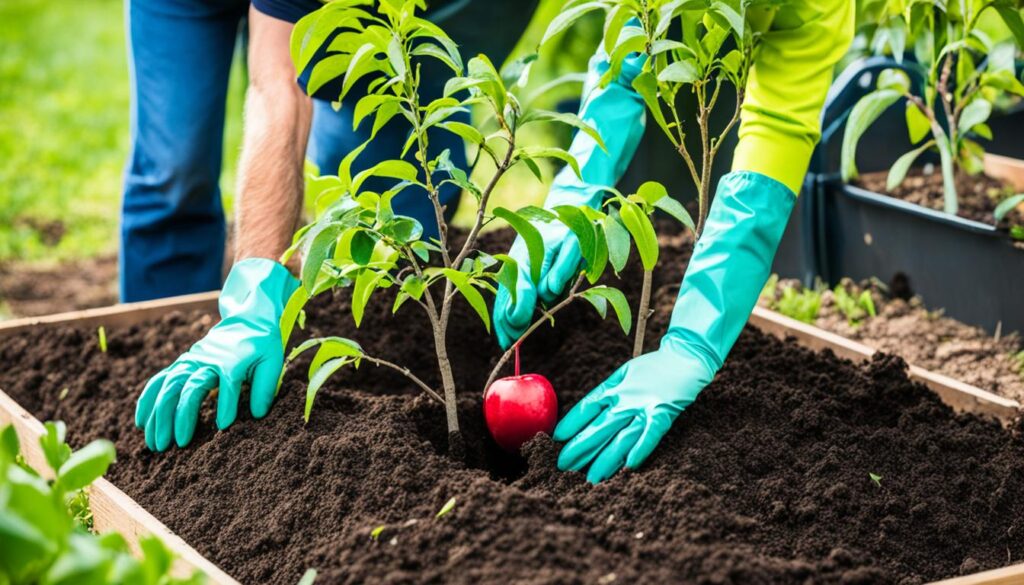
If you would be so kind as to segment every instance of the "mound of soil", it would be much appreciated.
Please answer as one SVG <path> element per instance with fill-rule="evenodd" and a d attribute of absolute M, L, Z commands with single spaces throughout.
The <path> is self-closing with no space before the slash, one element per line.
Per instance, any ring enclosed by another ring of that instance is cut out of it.
<path fill-rule="evenodd" d="M 63 328 L 0 341 L 0 386 L 42 419 L 65 419 L 74 444 L 108 436 L 117 443 L 119 460 L 109 473 L 113 481 L 213 561 L 244 583 L 295 583 L 307 566 L 317 568 L 324 583 L 403 582 L 632 583 L 914 583 L 1007 565 L 1024 557 L 1024 446 L 1017 432 L 980 418 L 955 414 L 923 387 L 907 381 L 902 360 L 886 355 L 860 366 L 746 329 L 716 380 L 680 418 L 643 469 L 619 475 L 595 487 L 578 474 L 556 471 L 558 445 L 540 435 L 525 447 L 525 461 L 502 456 L 486 436 L 480 412 L 482 383 L 500 351 L 484 343 L 483 327 L 468 308 L 460 305 L 452 322 L 450 348 L 461 393 L 462 422 L 471 451 L 468 466 L 447 458 L 443 411 L 395 373 L 370 367 L 340 372 L 319 395 L 309 425 L 302 422 L 305 364 L 292 366 L 270 416 L 253 422 L 241 407 L 240 420 L 225 432 L 214 432 L 210 403 L 192 447 L 150 454 L 133 424 L 134 400 L 148 377 L 170 362 L 213 324 L 209 316 L 174 314 L 150 325 L 108 331 L 108 353 L 98 351 L 93 329 Z M 559 315 L 556 329 L 542 329 L 523 349 L 524 368 L 545 373 L 558 391 L 562 413 L 630 356 L 631 343 L 612 320 L 602 321 L 589 306 L 578 305 Z M 309 307 L 306 335 L 346 334 L 360 339 L 370 353 L 407 364 L 429 383 L 438 383 L 426 321 L 409 303 L 392 319 L 386 294 L 372 301 L 361 331 L 354 332 L 345 296 L 326 297 Z M 691 246 L 683 237 L 667 240 L 655 284 L 656 312 L 647 346 L 653 347 L 666 325 Z M 641 283 L 635 265 L 624 273 L 623 287 L 634 299 Z M 434 516 L 452 496 L 455 507 L 440 519 Z M 490 236 L 490 248 L 507 246 L 507 236 Z"/>
<path fill-rule="evenodd" d="M 941 172 L 932 167 L 911 169 L 902 183 L 892 191 L 886 190 L 887 171 L 864 174 L 856 184 L 861 187 L 877 193 L 881 193 L 919 205 L 941 211 L 944 207 L 943 184 Z M 982 174 L 973 176 L 962 173 L 955 178 L 959 204 L 957 216 L 993 225 L 996 223 L 993 213 L 998 204 L 1008 196 L 1012 195 L 1016 192 L 999 180 Z M 1024 213 L 1019 208 L 1009 213 L 999 225 L 1004 228 L 1013 225 L 1024 225 Z"/>
<path fill-rule="evenodd" d="M 30 317 L 111 305 L 117 302 L 117 280 L 118 262 L 116 256 L 110 255 L 50 266 L 46 265 L 37 266 L 18 263 L 0 263 L 0 319 L 6 318 L 6 312 L 11 317 Z"/>

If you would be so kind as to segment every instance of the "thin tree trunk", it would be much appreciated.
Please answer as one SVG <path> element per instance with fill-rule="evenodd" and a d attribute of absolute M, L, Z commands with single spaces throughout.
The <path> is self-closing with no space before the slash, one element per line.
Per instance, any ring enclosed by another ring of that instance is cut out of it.
<path fill-rule="evenodd" d="M 647 322 L 650 314 L 650 300 L 653 275 L 653 271 L 644 271 L 642 290 L 638 312 L 633 353 L 634 358 L 640 356 L 643 352 Z"/>

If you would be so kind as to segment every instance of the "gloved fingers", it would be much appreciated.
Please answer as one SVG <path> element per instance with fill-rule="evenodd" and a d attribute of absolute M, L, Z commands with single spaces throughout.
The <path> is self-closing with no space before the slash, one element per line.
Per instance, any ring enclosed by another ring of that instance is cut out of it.
<path fill-rule="evenodd" d="M 202 403 L 211 390 L 217 386 L 218 378 L 216 370 L 207 366 L 198 369 L 184 383 L 175 413 L 174 422 L 174 438 L 178 447 L 186 447 L 192 439 L 197 424 Z"/>
<path fill-rule="evenodd" d="M 608 392 L 624 380 L 627 365 L 623 365 L 600 385 L 595 388 L 576 404 L 558 423 L 553 434 L 553 440 L 561 442 L 568 441 L 585 428 L 608 404 L 604 399 Z"/>
<path fill-rule="evenodd" d="M 632 422 L 624 429 L 620 431 L 604 449 L 600 452 L 591 465 L 587 474 L 587 480 L 594 484 L 598 483 L 610 477 L 623 467 L 628 454 L 635 445 L 644 428 L 644 420 L 640 417 L 634 417 Z"/>
<path fill-rule="evenodd" d="M 635 469 L 642 465 L 651 454 L 671 427 L 678 413 L 664 408 L 656 408 L 653 414 L 648 416 L 643 432 L 630 452 L 626 459 L 626 468 Z"/>
<path fill-rule="evenodd" d="M 164 451 L 170 446 L 173 434 L 173 425 L 176 411 L 182 390 L 186 382 L 195 370 L 195 365 L 187 363 L 179 363 L 167 374 L 156 400 L 155 405 L 146 426 L 146 441 L 151 450 Z"/>
<path fill-rule="evenodd" d="M 250 392 L 250 410 L 253 417 L 257 419 L 262 418 L 267 415 L 276 395 L 277 386 L 283 366 L 283 355 L 266 356 L 256 364 L 252 376 Z"/>
<path fill-rule="evenodd" d="M 590 464 L 606 445 L 614 438 L 616 434 L 628 425 L 633 417 L 609 408 L 600 413 L 596 418 L 565 445 L 559 455 L 557 465 L 560 470 L 567 471 L 578 471 Z"/>
<path fill-rule="evenodd" d="M 528 274 L 520 270 L 516 288 L 517 295 L 516 302 L 512 302 L 511 293 L 504 287 L 499 287 L 496 296 L 493 313 L 494 328 L 500 345 L 505 349 L 511 346 L 525 331 L 529 327 L 536 306 L 537 294 Z"/>
<path fill-rule="evenodd" d="M 158 395 L 162 387 L 169 370 L 175 366 L 172 366 L 163 370 L 151 378 L 145 386 L 137 402 L 135 417 L 135 424 L 137 428 L 144 428 L 151 414 Z"/>
<path fill-rule="evenodd" d="M 216 425 L 219 430 L 223 430 L 230 426 L 235 420 L 237 416 L 238 404 L 240 398 L 241 386 L 242 380 L 222 375 L 220 378 L 220 385 L 218 399 L 216 419 Z"/>
<path fill-rule="evenodd" d="M 579 273 L 582 257 L 578 239 L 570 233 L 562 243 L 547 273 L 542 276 L 541 284 L 538 288 L 538 296 L 546 303 L 553 302 L 562 296 L 566 289 Z"/>

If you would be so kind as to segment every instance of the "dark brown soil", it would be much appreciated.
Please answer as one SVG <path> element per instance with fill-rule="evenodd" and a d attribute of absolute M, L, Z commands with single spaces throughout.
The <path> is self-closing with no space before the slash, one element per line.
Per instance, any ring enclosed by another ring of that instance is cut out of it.
<path fill-rule="evenodd" d="M 148 377 L 172 360 L 213 323 L 208 317 L 175 313 L 150 326 L 108 331 L 108 353 L 98 351 L 93 330 L 40 331 L 0 342 L 0 386 L 41 418 L 63 418 L 76 444 L 102 435 L 116 440 L 120 455 L 109 477 L 213 561 L 245 583 L 295 583 L 306 567 L 318 568 L 323 583 L 403 582 L 504 583 L 915 583 L 1006 565 L 1024 558 L 1024 447 L 1017 433 L 976 417 L 955 415 L 925 388 L 908 382 L 901 360 L 885 355 L 862 367 L 747 329 L 714 382 L 680 418 L 644 468 L 591 487 L 580 474 L 560 473 L 553 467 L 559 447 L 544 436 L 527 445 L 525 463 L 501 457 L 487 441 L 479 413 L 481 385 L 498 352 L 466 307 L 459 307 L 450 335 L 471 457 L 467 468 L 439 453 L 445 444 L 442 410 L 399 377 L 369 367 L 339 374 L 320 394 L 309 425 L 302 425 L 303 363 L 289 371 L 277 404 L 265 421 L 252 421 L 245 415 L 226 432 L 214 433 L 209 410 L 191 448 L 150 454 L 132 423 L 135 397 Z M 524 366 L 550 376 L 564 411 L 628 357 L 631 345 L 612 320 L 601 322 L 588 306 L 570 308 L 524 348 Z M 353 333 L 345 299 L 319 301 L 309 312 L 307 334 L 351 334 L 380 356 L 407 363 L 430 383 L 436 382 L 425 320 L 407 304 L 394 320 L 384 297 L 374 301 L 361 331 Z M 665 328 L 690 245 L 678 237 L 664 247 L 649 347 Z M 636 269 L 629 269 L 625 289 L 633 295 L 639 287 Z M 439 519 L 434 514 L 453 496 L 455 509 Z"/>
<path fill-rule="evenodd" d="M 890 192 L 886 189 L 887 171 L 864 174 L 856 184 L 861 187 L 874 192 L 886 194 L 919 205 L 941 211 L 944 207 L 942 174 L 936 169 L 929 166 L 927 169 L 917 168 L 911 169 L 904 181 L 894 190 Z M 1001 201 L 1015 192 L 1000 181 L 982 174 L 974 176 L 959 173 L 955 180 L 959 199 L 958 216 L 993 225 L 997 224 L 992 213 Z M 999 225 L 1004 228 L 1013 225 L 1024 225 L 1024 213 L 1019 208 L 1011 212 Z"/>
<path fill-rule="evenodd" d="M 1015 332 L 993 336 L 981 329 L 944 316 L 941 310 L 929 310 L 919 296 L 906 299 L 894 297 L 892 286 L 887 293 L 870 281 L 857 286 L 845 280 L 844 284 L 855 298 L 866 288 L 870 288 L 878 317 L 868 317 L 858 322 L 852 322 L 838 310 L 832 290 L 823 291 L 820 311 L 814 324 L 879 350 L 900 355 L 907 362 L 945 375 L 1002 396 L 1024 402 L 1024 340 Z M 776 289 L 778 295 L 786 287 L 802 288 L 799 281 L 781 281 Z M 762 297 L 759 303 L 772 308 L 776 305 L 766 297 Z"/>

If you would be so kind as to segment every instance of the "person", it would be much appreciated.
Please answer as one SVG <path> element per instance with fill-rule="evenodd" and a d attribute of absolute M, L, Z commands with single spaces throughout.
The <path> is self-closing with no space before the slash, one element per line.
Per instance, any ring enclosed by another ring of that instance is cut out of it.
<path fill-rule="evenodd" d="M 638 468 L 651 454 L 678 416 L 714 378 L 745 324 L 768 277 L 770 267 L 820 133 L 819 115 L 831 82 L 833 69 L 852 41 L 854 26 L 854 3 L 849 0 L 794 0 L 778 9 L 764 33 L 750 73 L 731 172 L 720 180 L 705 226 L 687 267 L 667 330 L 657 350 L 629 360 L 572 407 L 555 428 L 553 439 L 565 443 L 556 462 L 561 470 L 587 471 L 587 480 L 596 484 L 624 468 Z M 605 88 L 593 88 L 594 82 L 609 68 L 608 57 L 599 50 L 589 65 L 591 92 L 585 95 L 580 114 L 606 140 L 607 152 L 602 151 L 588 135 L 578 132 L 570 149 L 582 165 L 582 179 L 564 169 L 556 178 L 544 204 L 550 208 L 563 204 L 599 206 L 605 188 L 618 182 L 635 151 L 644 127 L 645 105 L 630 84 L 645 63 L 641 57 L 629 56 L 618 77 Z M 532 322 L 537 300 L 549 303 L 561 296 L 580 271 L 581 257 L 577 240 L 563 225 L 553 223 L 536 225 L 544 237 L 545 255 L 538 285 L 529 279 L 529 258 L 522 239 L 515 241 L 509 254 L 520 264 L 516 301 L 506 288 L 499 288 L 493 310 L 493 325 L 501 344 L 507 348 Z"/>
<path fill-rule="evenodd" d="M 219 288 L 224 240 L 224 220 L 217 191 L 226 83 L 239 17 L 248 8 L 249 46 L 244 136 L 239 171 L 234 263 L 218 296 L 221 321 L 183 355 L 148 381 L 137 402 L 135 420 L 150 449 L 160 451 L 192 441 L 202 401 L 218 386 L 216 426 L 224 430 L 237 418 L 242 383 L 250 383 L 250 411 L 255 418 L 266 416 L 273 400 L 284 359 L 279 322 L 286 301 L 300 284 L 278 260 L 290 244 L 302 211 L 304 154 L 322 170 L 332 172 L 348 152 L 368 139 L 373 121 L 365 121 L 352 131 L 352 110 L 360 95 L 356 87 L 336 112 L 329 101 L 338 97 L 338 87 L 323 87 L 312 100 L 303 91 L 315 63 L 328 52 L 329 37 L 304 71 L 296 72 L 290 56 L 290 36 L 295 22 L 323 5 L 317 0 L 232 0 L 130 0 L 128 10 L 134 99 L 132 156 L 127 174 L 122 229 L 122 295 L 127 300 Z M 487 54 L 495 63 L 505 60 L 532 16 L 537 0 L 438 0 L 430 3 L 424 17 L 446 27 L 467 52 Z M 383 128 L 354 162 L 353 173 L 399 155 L 409 127 L 398 117 Z M 426 238 L 437 232 L 433 209 L 424 191 L 406 190 L 392 202 L 397 212 L 420 219 Z M 466 153 L 459 138 L 445 132 L 431 143 L 434 156 L 448 148 L 454 165 L 465 166 Z M 440 97 L 445 76 L 425 74 L 424 97 Z M 460 193 L 453 185 L 439 195 L 449 214 L 453 213 Z M 501 22 L 501 27 L 479 26 L 481 22 Z"/>

